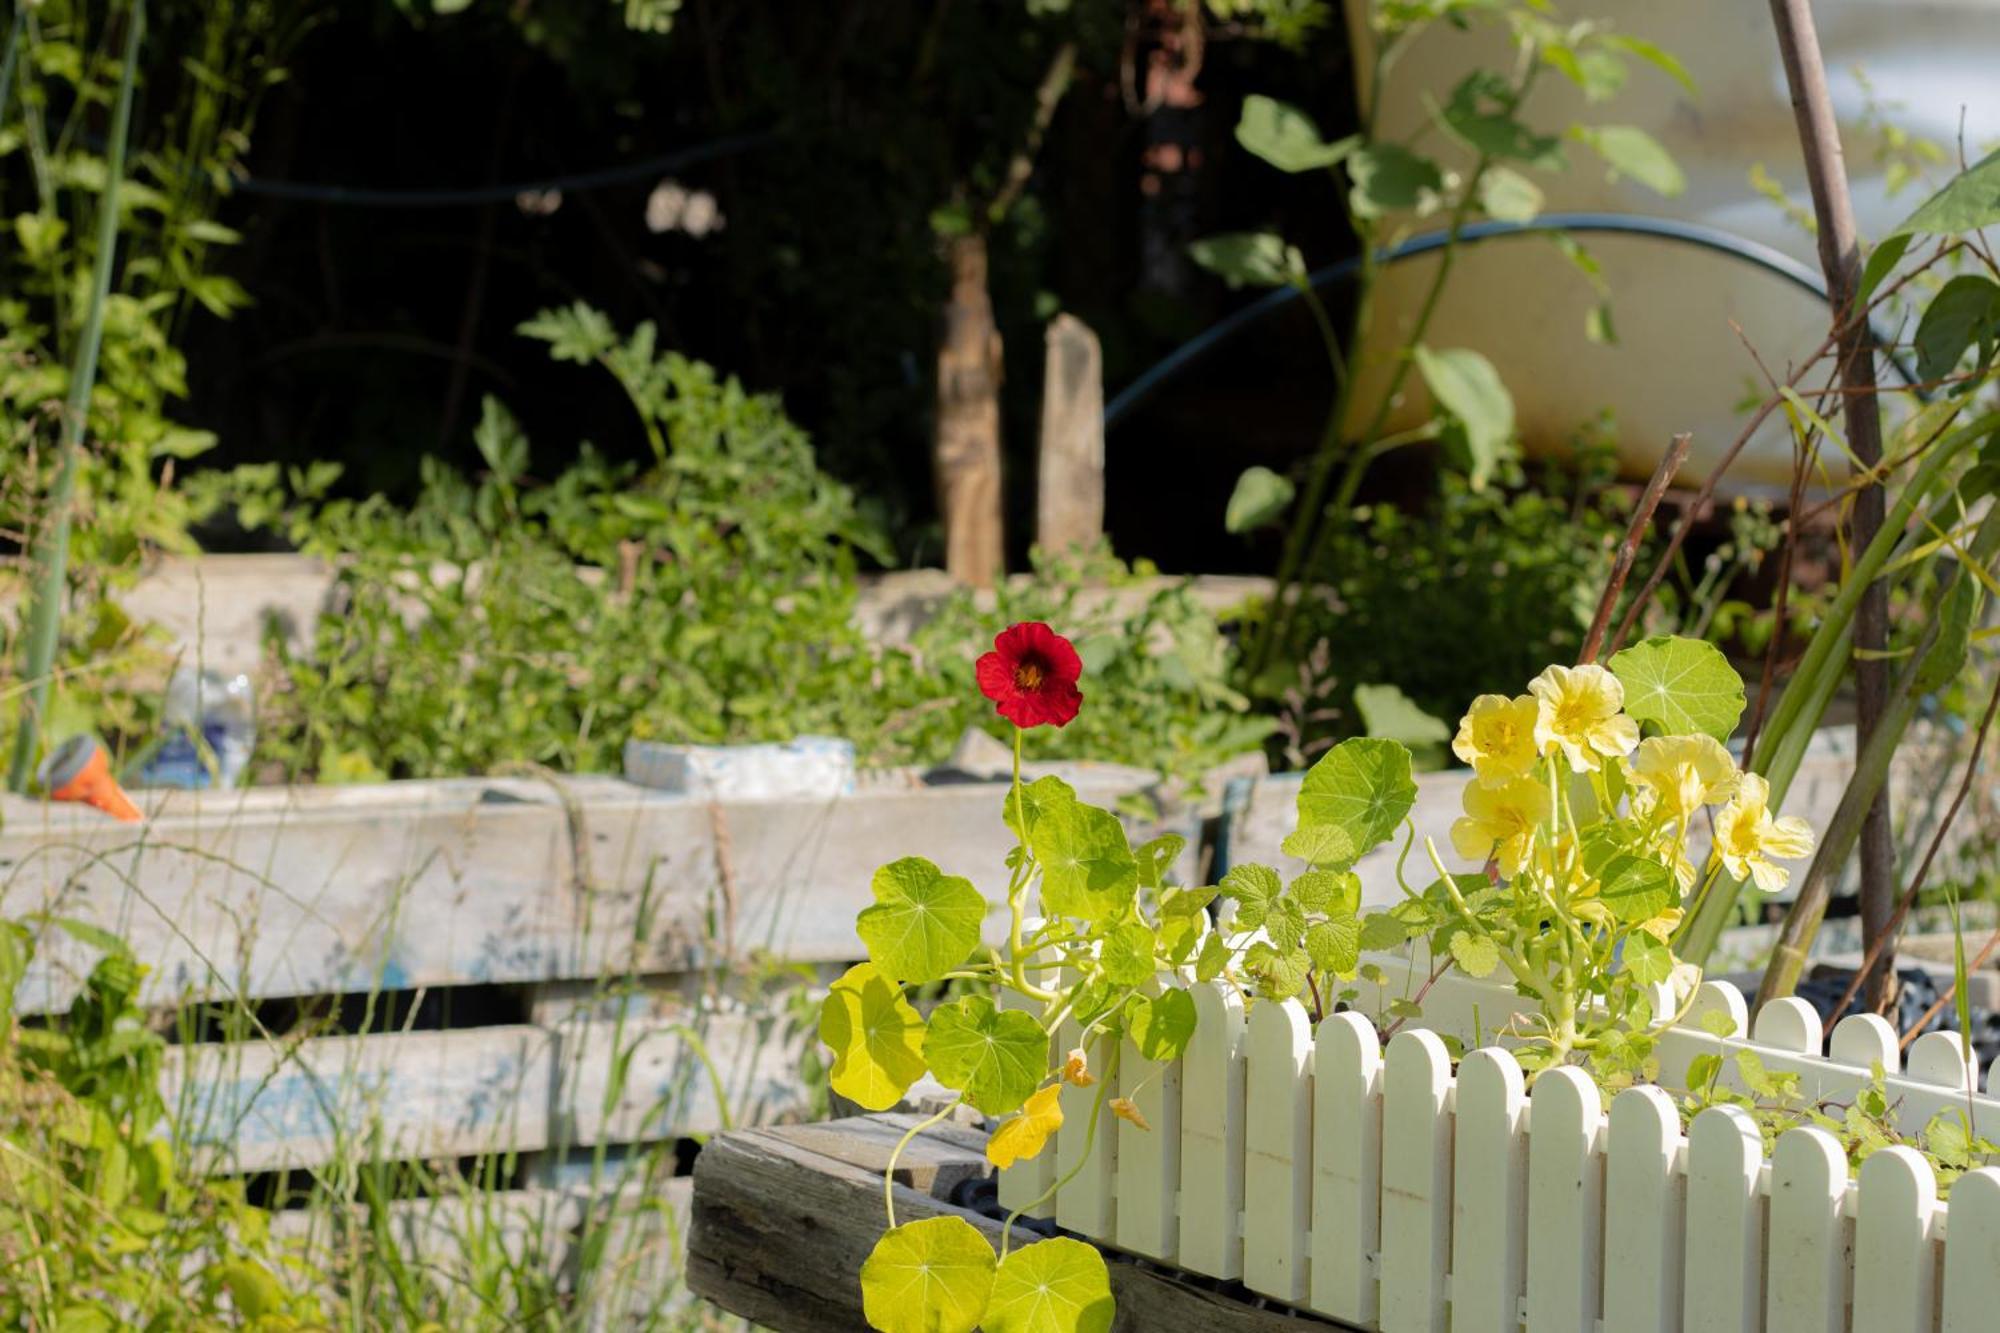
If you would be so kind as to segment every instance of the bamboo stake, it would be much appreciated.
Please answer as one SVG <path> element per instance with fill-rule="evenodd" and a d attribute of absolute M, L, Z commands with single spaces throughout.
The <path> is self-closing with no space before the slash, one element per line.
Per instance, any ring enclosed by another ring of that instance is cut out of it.
<path fill-rule="evenodd" d="M 1810 0 L 1772 0 L 1770 5 L 1800 138 L 1816 218 L 1819 255 L 1840 336 L 1839 363 L 1849 444 L 1862 469 L 1876 468 L 1883 454 L 1870 329 L 1855 303 L 1861 269 L 1861 249 L 1846 178 L 1836 118 L 1829 93 Z M 1867 983 L 1870 1006 L 1879 1010 L 1886 1002 L 1894 971 L 1893 944 L 1882 941 L 1892 927 L 1896 896 L 1893 833 L 1890 820 L 1890 791 L 1886 781 L 1863 817 L 1859 840 L 1860 902 L 1864 944 L 1881 959 Z M 1858 748 L 1865 751 L 1887 705 L 1888 667 L 1880 655 L 1887 643 L 1888 587 L 1878 581 L 1865 588 L 1856 615 L 1854 641 Z M 1885 505 L 1884 488 L 1880 481 L 1856 493 L 1851 522 L 1856 547 L 1866 547 L 1883 523 Z"/>
<path fill-rule="evenodd" d="M 72 505 L 90 398 L 95 383 L 104 318 L 116 256 L 120 188 L 126 160 L 138 54 L 145 23 L 145 0 L 134 0 L 125 36 L 122 71 L 106 165 L 106 179 L 99 206 L 91 303 L 71 374 L 62 425 L 57 476 L 48 506 L 49 526 L 42 536 L 38 570 L 28 628 L 24 668 L 25 688 L 8 785 L 17 792 L 25 790 L 39 751 L 65 597 Z"/>

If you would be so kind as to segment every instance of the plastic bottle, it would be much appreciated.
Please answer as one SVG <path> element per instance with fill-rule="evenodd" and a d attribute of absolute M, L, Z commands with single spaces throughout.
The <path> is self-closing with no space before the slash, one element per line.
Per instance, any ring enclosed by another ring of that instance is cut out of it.
<path fill-rule="evenodd" d="M 197 671 L 185 666 L 176 669 L 169 681 L 163 708 L 164 741 L 140 771 L 137 786 L 200 789 L 212 786 L 235 787 L 246 770 L 255 744 L 255 709 L 253 684 L 246 673 L 228 677 L 214 670 Z M 196 737 L 206 744 L 206 755 Z"/>

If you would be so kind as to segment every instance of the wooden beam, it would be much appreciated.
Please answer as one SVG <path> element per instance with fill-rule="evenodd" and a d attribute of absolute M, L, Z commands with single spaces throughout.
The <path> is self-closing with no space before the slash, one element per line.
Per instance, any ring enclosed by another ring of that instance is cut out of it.
<path fill-rule="evenodd" d="M 946 252 L 952 283 L 937 360 L 937 413 L 934 450 L 939 509 L 945 532 L 945 568 L 954 578 L 977 587 L 991 587 L 1004 572 L 999 394 L 1003 365 L 1002 346 L 987 287 L 988 261 L 986 234 L 978 229 L 949 241 Z"/>
<path fill-rule="evenodd" d="M 1038 465 L 1037 543 L 1050 552 L 1095 545 L 1103 536 L 1105 497 L 1102 362 L 1099 340 L 1087 324 L 1067 313 L 1061 313 L 1048 325 Z"/>
<path fill-rule="evenodd" d="M 882 1143 L 906 1129 L 909 1118 L 869 1116 L 814 1126 L 741 1131 L 720 1136 L 706 1146 L 697 1161 L 686 1279 L 696 1294 L 778 1333 L 857 1333 L 864 1329 L 858 1280 L 859 1268 L 884 1228 L 883 1184 L 879 1173 Z M 1113 1333 L 1188 1330 L 1192 1333 L 1298 1333 L 1347 1327 L 1319 1318 L 1255 1306 L 1172 1273 L 1108 1256 L 1117 1314 Z M 971 1175 L 984 1175 L 983 1135 L 965 1129 L 940 1127 L 912 1141 L 910 1182 L 894 1188 L 899 1221 L 956 1213 L 997 1242 L 1001 1223 L 947 1202 L 952 1186 Z"/>

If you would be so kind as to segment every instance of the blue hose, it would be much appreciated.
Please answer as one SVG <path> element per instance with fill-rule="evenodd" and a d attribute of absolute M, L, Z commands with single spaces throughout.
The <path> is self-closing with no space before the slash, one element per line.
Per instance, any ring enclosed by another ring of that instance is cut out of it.
<path fill-rule="evenodd" d="M 1466 243 L 1520 235 L 1553 232 L 1603 233 L 1648 236 L 1730 255 L 1787 280 L 1821 300 L 1828 299 L 1824 281 L 1817 271 L 1775 248 L 1711 226 L 1649 216 L 1602 213 L 1551 213 L 1524 223 L 1481 221 L 1461 228 L 1458 239 Z M 1104 409 L 1104 426 L 1108 430 L 1140 404 L 1151 398 L 1169 378 L 1253 323 L 1301 298 L 1301 290 L 1288 286 L 1270 292 L 1219 321 L 1154 364 L 1119 392 Z M 1445 248 L 1449 233 L 1438 231 L 1413 238 L 1379 253 L 1377 261 L 1385 265 Z M 1310 273 L 1307 284 L 1315 290 L 1347 280 L 1360 270 L 1358 255 Z M 1888 358 L 1905 386 L 1915 387 L 1914 376 L 1893 354 Z M 1888 342 L 1877 329 L 1876 342 L 1886 346 Z"/>

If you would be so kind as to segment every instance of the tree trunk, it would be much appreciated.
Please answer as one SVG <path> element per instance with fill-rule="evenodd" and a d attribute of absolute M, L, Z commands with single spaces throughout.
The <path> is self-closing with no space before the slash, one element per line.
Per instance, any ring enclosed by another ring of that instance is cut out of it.
<path fill-rule="evenodd" d="M 991 586 L 1003 571 L 999 386 L 1002 378 L 1002 348 L 987 287 L 987 239 L 978 229 L 948 242 L 951 290 L 938 357 L 938 406 L 935 442 L 935 465 L 940 511 L 945 533 L 945 568 L 955 579 L 978 587 Z"/>
<path fill-rule="evenodd" d="M 1105 493 L 1102 369 L 1100 342 L 1089 327 L 1069 313 L 1058 314 L 1048 327 L 1037 482 L 1038 499 L 1036 542 L 1049 551 L 1094 546 L 1103 536 Z"/>

